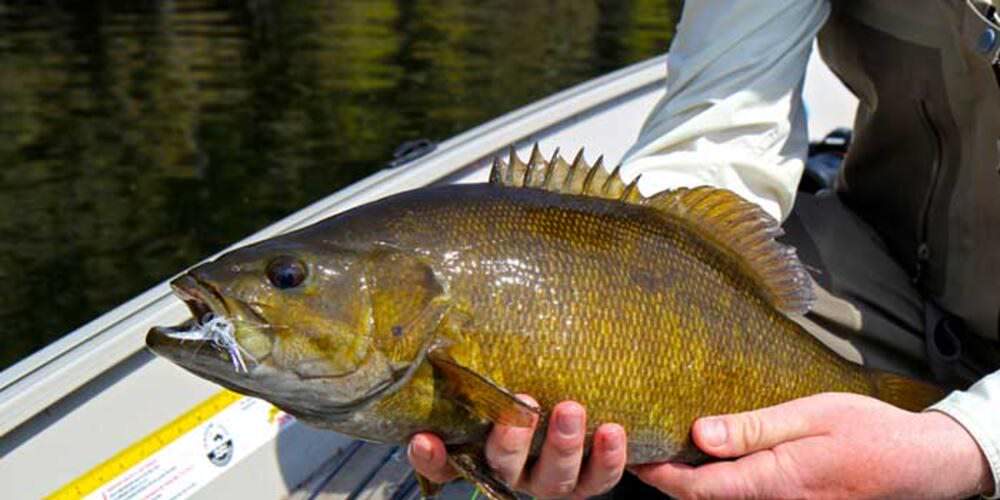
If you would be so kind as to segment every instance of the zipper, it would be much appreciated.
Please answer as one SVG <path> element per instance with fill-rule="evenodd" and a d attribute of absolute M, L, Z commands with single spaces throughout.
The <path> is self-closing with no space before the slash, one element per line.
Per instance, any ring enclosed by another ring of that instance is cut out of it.
<path fill-rule="evenodd" d="M 918 225 L 918 245 L 916 251 L 917 263 L 912 282 L 917 283 L 921 280 L 931 256 L 928 240 L 930 220 L 930 213 L 941 176 L 942 151 L 940 134 L 930 118 L 926 102 L 921 100 L 918 108 L 923 122 L 932 141 L 933 153 L 933 160 L 931 166 L 931 180 L 920 213 L 920 217 Z"/>

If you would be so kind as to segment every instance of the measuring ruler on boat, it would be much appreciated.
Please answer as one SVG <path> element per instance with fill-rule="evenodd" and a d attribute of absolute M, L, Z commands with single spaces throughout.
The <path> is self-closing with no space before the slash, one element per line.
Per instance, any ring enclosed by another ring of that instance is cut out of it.
<path fill-rule="evenodd" d="M 264 401 L 223 390 L 49 495 L 49 499 L 95 498 L 124 500 L 155 495 L 169 498 L 189 496 L 256 449 L 276 437 L 279 431 L 294 419 Z"/>

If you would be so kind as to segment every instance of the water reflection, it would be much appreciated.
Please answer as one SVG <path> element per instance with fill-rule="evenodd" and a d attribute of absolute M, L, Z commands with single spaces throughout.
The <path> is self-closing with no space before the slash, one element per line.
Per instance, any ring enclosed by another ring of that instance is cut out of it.
<path fill-rule="evenodd" d="M 442 139 L 570 85 L 665 51 L 679 13 L 679 1 L 641 0 L 610 2 L 510 0 L 485 3 L 469 0 L 279 2 L 176 1 L 0 2 L 0 240 L 0 369 L 170 275 L 288 213 L 379 169 L 399 142 L 420 137 Z"/>

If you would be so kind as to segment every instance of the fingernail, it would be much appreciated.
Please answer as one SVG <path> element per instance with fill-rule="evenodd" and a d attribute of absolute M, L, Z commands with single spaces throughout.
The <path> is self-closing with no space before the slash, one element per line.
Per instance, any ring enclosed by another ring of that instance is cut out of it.
<path fill-rule="evenodd" d="M 423 461 L 430 461 L 432 457 L 432 453 L 430 447 L 419 439 L 414 439 L 409 446 L 409 453 L 414 458 Z"/>
<path fill-rule="evenodd" d="M 704 442 L 708 445 L 714 447 L 722 446 L 728 440 L 728 433 L 723 419 L 714 417 L 703 419 L 700 426 L 701 435 Z"/>
<path fill-rule="evenodd" d="M 571 411 L 569 412 L 562 412 L 557 418 L 556 425 L 559 432 L 567 437 L 572 437 L 581 432 L 583 425 L 583 416 L 577 411 Z"/>
<path fill-rule="evenodd" d="M 624 440 L 621 432 L 617 431 L 607 433 L 605 441 L 606 450 L 611 453 L 616 452 L 621 449 L 624 444 Z"/>

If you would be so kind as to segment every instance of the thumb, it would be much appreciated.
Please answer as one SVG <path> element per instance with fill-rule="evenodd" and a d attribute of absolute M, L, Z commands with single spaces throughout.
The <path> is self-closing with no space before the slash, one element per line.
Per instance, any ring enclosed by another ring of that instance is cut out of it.
<path fill-rule="evenodd" d="M 820 434 L 819 419 L 815 418 L 818 408 L 818 402 L 808 398 L 805 398 L 754 411 L 718 416 L 706 417 L 696 420 L 692 429 L 692 439 L 700 449 L 711 455 L 722 458 L 738 457 L 761 450 L 772 448 L 781 443 Z"/>

